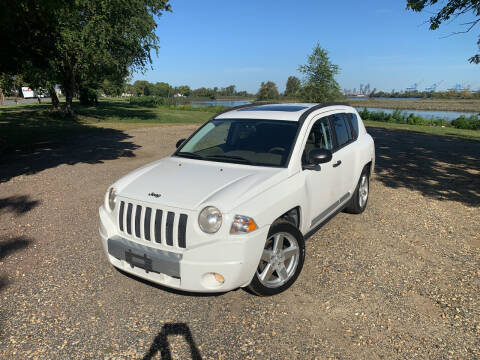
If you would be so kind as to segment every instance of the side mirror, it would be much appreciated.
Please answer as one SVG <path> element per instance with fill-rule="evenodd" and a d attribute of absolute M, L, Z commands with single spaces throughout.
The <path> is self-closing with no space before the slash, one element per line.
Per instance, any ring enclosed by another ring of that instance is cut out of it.
<path fill-rule="evenodd" d="M 303 167 L 305 168 L 303 169 L 315 170 L 319 170 L 321 169 L 317 166 L 324 163 L 326 163 L 332 160 L 332 153 L 330 150 L 324 149 L 314 149 L 310 151 L 309 156 L 309 163 Z"/>
<path fill-rule="evenodd" d="M 310 163 L 316 165 L 324 163 L 326 163 L 332 160 L 332 153 L 330 150 L 324 149 L 313 149 L 309 154 Z"/>
<path fill-rule="evenodd" d="M 179 148 L 186 140 L 187 139 L 183 138 L 179 140 L 178 140 L 176 144 L 176 148 Z"/>

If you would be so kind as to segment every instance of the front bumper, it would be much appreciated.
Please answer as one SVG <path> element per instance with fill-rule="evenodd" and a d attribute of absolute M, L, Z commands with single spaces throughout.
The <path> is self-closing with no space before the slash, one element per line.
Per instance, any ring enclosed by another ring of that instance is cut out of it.
<path fill-rule="evenodd" d="M 155 283 L 184 291 L 199 292 L 222 292 L 246 286 L 250 283 L 257 268 L 268 233 L 268 226 L 264 227 L 246 235 L 235 235 L 222 239 L 215 239 L 179 252 L 175 252 L 157 248 L 146 244 L 125 239 L 115 233 L 115 226 L 108 214 L 102 206 L 99 210 L 100 214 L 100 236 L 104 251 L 110 263 L 114 266 L 126 272 Z M 221 274 L 225 280 L 222 284 L 216 280 L 213 273 Z"/>

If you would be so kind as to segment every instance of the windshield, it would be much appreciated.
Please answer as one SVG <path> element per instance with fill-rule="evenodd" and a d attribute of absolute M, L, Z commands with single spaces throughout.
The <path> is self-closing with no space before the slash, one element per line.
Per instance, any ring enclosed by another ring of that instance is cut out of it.
<path fill-rule="evenodd" d="M 209 122 L 204 126 L 174 154 L 178 156 L 205 160 L 263 166 L 284 167 L 289 156 L 297 131 L 298 123 L 293 121 L 258 120 L 250 119 L 218 119 Z"/>

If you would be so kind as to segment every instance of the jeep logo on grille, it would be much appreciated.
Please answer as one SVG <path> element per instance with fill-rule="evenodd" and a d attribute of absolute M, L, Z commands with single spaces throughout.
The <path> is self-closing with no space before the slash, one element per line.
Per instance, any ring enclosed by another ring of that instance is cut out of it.
<path fill-rule="evenodd" d="M 152 192 L 148 194 L 148 196 L 152 196 L 156 198 L 162 197 L 161 196 L 161 194 L 157 194 L 157 193 Z"/>

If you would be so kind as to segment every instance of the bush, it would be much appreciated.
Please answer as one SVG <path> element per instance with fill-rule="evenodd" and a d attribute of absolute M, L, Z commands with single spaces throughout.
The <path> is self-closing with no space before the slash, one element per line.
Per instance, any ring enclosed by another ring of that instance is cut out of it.
<path fill-rule="evenodd" d="M 88 106 L 97 105 L 98 103 L 98 97 L 97 90 L 96 90 L 92 88 L 84 87 L 86 88 L 80 88 L 79 91 L 79 101 L 81 105 Z"/>
<path fill-rule="evenodd" d="M 165 104 L 164 98 L 160 97 L 152 96 L 141 96 L 139 97 L 130 97 L 129 100 L 130 104 L 135 105 L 149 107 L 154 107 Z"/>
<path fill-rule="evenodd" d="M 450 122 L 444 119 L 435 119 L 433 118 L 429 119 L 415 115 L 412 113 L 408 115 L 406 113 L 396 109 L 391 115 L 384 112 L 371 112 L 365 108 L 359 112 L 362 119 L 366 120 L 382 122 L 387 122 L 414 125 L 420 125 L 443 126 L 447 127 L 451 126 L 459 129 L 480 130 L 480 120 L 478 116 L 469 116 L 471 117 L 461 116 Z"/>
<path fill-rule="evenodd" d="M 474 116 L 466 117 L 463 115 L 456 119 L 451 122 L 452 126 L 456 128 L 463 129 L 476 130 L 480 130 L 480 121 L 478 117 L 479 116 Z"/>

